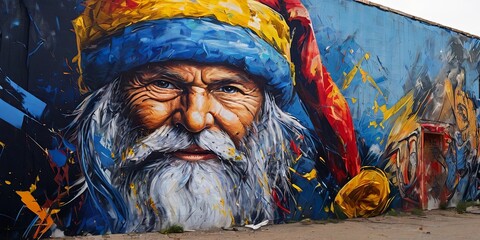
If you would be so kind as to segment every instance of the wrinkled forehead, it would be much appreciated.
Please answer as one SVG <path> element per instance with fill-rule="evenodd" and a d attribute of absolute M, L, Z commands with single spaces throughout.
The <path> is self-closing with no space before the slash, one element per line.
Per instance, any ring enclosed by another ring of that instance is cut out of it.
<path fill-rule="evenodd" d="M 166 78 L 181 82 L 189 82 L 198 79 L 206 83 L 210 83 L 218 81 L 225 81 L 238 83 L 253 84 L 259 88 L 263 88 L 264 80 L 259 76 L 253 76 L 246 71 L 238 68 L 237 67 L 219 63 L 207 63 L 187 61 L 164 61 L 166 62 L 152 63 L 144 65 L 131 70 L 123 74 L 123 79 L 153 80 L 161 78 Z"/>

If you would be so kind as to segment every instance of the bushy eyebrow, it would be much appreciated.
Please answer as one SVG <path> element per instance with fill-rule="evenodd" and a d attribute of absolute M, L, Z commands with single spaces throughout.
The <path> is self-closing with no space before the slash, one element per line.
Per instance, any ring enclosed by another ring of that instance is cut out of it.
<path fill-rule="evenodd" d="M 165 79 L 174 81 L 179 82 L 184 82 L 185 80 L 181 75 L 171 71 L 171 70 L 162 66 L 154 66 L 151 68 L 149 67 L 138 70 L 135 74 L 138 77 L 143 80 L 152 80 Z"/>
<path fill-rule="evenodd" d="M 229 76 L 224 76 L 212 77 L 211 80 L 220 82 L 233 83 L 239 83 L 246 82 L 244 83 L 255 82 L 247 76 L 245 75 L 234 73 L 229 73 Z"/>

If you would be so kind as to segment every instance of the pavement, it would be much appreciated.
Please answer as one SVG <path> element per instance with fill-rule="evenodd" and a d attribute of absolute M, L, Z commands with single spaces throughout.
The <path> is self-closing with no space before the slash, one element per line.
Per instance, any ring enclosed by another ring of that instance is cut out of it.
<path fill-rule="evenodd" d="M 384 215 L 370 218 L 360 218 L 337 221 L 313 221 L 307 219 L 297 223 L 270 225 L 264 226 L 256 230 L 244 227 L 238 227 L 225 230 L 198 231 L 190 232 L 165 234 L 159 233 L 125 234 L 96 236 L 68 237 L 63 239 L 99 240 L 104 239 L 112 240 L 123 239 L 160 239 L 181 240 L 185 239 L 206 240 L 246 239 L 265 240 L 303 239 L 307 240 L 316 239 L 353 239 L 357 240 L 370 239 L 473 239 L 480 239 L 480 207 L 468 207 L 465 213 L 458 213 L 456 209 L 423 211 L 414 211 L 410 213 L 390 212 Z"/>

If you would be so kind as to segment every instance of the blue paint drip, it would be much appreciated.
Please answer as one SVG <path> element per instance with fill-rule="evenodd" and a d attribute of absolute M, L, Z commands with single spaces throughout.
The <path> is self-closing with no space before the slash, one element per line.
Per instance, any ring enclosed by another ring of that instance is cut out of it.
<path fill-rule="evenodd" d="M 9 78 L 5 76 L 5 81 L 19 94 L 20 94 L 23 98 L 21 103 L 23 108 L 30 114 L 34 117 L 38 119 L 40 118 L 43 112 L 46 107 L 46 103 L 43 102 L 19 86 L 15 83 Z"/>
<path fill-rule="evenodd" d="M 36 224 L 39 219 L 39 218 L 37 215 L 31 222 L 26 229 L 23 235 L 23 238 L 26 239 L 27 239 L 30 234 L 30 233 L 33 229 L 33 228 Z M 23 206 L 22 209 L 23 211 Z"/>
<path fill-rule="evenodd" d="M 21 129 L 25 115 L 24 113 L 15 108 L 4 101 L 0 99 L 0 118 L 18 129 Z"/>
<path fill-rule="evenodd" d="M 37 44 L 37 45 L 34 50 L 29 53 L 28 56 L 29 57 L 30 57 L 37 52 L 44 43 L 44 41 L 42 40 L 38 43 Z"/>
<path fill-rule="evenodd" d="M 68 141 L 64 138 L 62 138 L 63 144 L 71 151 L 76 151 L 76 149 L 75 145 L 74 145 Z"/>
<path fill-rule="evenodd" d="M 66 156 L 65 152 L 58 149 L 54 149 L 56 150 L 48 150 L 49 155 L 52 161 L 59 167 L 63 167 L 65 164 L 67 160 L 67 156 Z"/>
<path fill-rule="evenodd" d="M 101 144 L 100 139 L 101 141 L 101 137 L 97 136 L 94 137 L 94 142 L 95 148 L 100 158 L 101 163 L 104 168 L 114 165 L 114 162 L 111 156 L 111 152 Z"/>
<path fill-rule="evenodd" d="M 60 30 L 60 26 L 59 19 L 60 18 L 56 17 L 56 25 L 58 32 Z"/>
<path fill-rule="evenodd" d="M 14 28 L 20 26 L 20 22 L 19 19 L 16 19 L 12 21 L 10 27 L 10 28 Z"/>
<path fill-rule="evenodd" d="M 4 146 L 0 145 L 0 160 L 2 155 L 3 154 Z"/>

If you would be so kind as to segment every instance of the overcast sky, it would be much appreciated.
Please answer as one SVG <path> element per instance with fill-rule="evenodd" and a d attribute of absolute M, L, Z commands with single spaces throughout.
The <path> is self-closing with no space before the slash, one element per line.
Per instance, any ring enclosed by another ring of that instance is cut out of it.
<path fill-rule="evenodd" d="M 415 16 L 425 19 L 475 35 L 480 37 L 480 0 L 370 0 L 370 2 L 377 3 L 409 14 Z"/>

